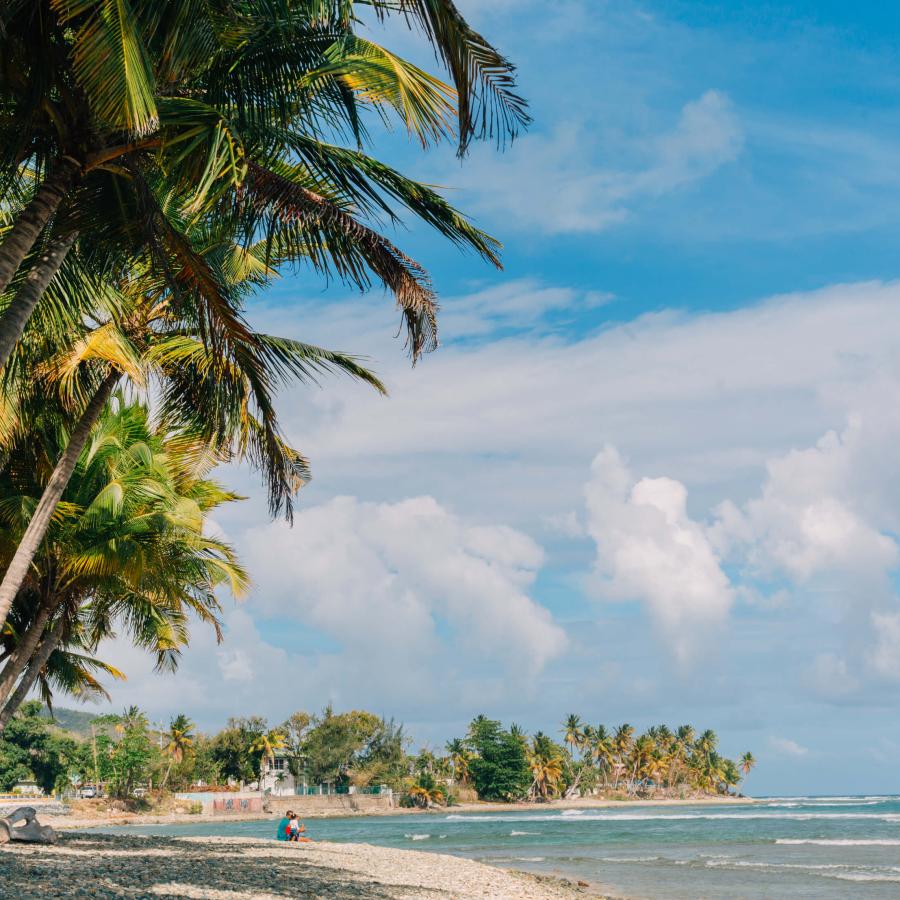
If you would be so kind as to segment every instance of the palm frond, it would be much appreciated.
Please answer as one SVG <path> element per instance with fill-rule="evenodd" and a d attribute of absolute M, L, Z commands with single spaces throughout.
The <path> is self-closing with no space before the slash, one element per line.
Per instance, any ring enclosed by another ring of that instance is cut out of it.
<path fill-rule="evenodd" d="M 362 289 L 369 285 L 368 267 L 393 294 L 402 312 L 407 332 L 407 346 L 414 362 L 425 352 L 437 347 L 437 301 L 427 272 L 384 237 L 360 222 L 336 205 L 292 178 L 295 173 L 288 166 L 281 166 L 277 172 L 251 162 L 244 188 L 247 200 L 262 215 L 270 215 L 274 224 L 280 225 L 280 238 L 294 243 L 318 270 L 327 272 L 333 270 Z"/>
<path fill-rule="evenodd" d="M 473 139 L 494 138 L 500 146 L 514 138 L 531 122 L 526 102 L 516 91 L 515 66 L 486 39 L 469 25 L 451 0 L 360 0 L 372 6 L 379 18 L 398 13 L 410 23 L 420 28 L 449 72 L 458 92 L 459 156 L 464 155 Z"/>
<path fill-rule="evenodd" d="M 159 119 L 155 100 L 156 92 L 155 76 L 140 26 L 141 21 L 133 4 L 128 0 L 51 0 L 51 6 L 63 24 L 74 29 L 74 71 L 79 84 L 86 93 L 95 116 L 110 126 L 139 135 L 145 135 L 157 129 Z"/>

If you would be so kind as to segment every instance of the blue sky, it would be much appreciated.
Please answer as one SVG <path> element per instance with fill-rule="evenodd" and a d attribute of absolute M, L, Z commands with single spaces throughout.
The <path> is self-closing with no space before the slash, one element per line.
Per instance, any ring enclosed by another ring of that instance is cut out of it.
<path fill-rule="evenodd" d="M 389 400 L 335 379 L 281 398 L 290 437 L 312 458 L 314 473 L 294 529 L 267 522 L 260 490 L 245 471 L 228 475 L 252 499 L 223 513 L 218 524 L 244 554 L 257 586 L 250 599 L 228 612 L 228 640 L 220 649 L 202 634 L 175 678 L 160 678 L 128 647 L 109 648 L 131 680 L 114 691 L 114 703 L 139 702 L 157 717 L 184 710 L 207 728 L 231 715 L 261 711 L 277 722 L 297 708 L 364 706 L 404 720 L 418 740 L 440 746 L 479 711 L 551 732 L 571 710 L 594 722 L 690 722 L 719 731 L 725 753 L 753 750 L 761 762 L 747 788 L 756 793 L 898 792 L 900 668 L 898 397 L 900 386 L 900 262 L 900 73 L 896 51 L 900 13 L 879 3 L 564 3 L 467 1 L 460 8 L 516 61 L 536 124 L 504 155 L 482 145 L 461 165 L 449 147 L 423 155 L 396 133 L 379 139 L 378 154 L 421 179 L 447 186 L 454 202 L 505 243 L 504 272 L 494 272 L 411 224 L 396 240 L 432 271 L 443 301 L 442 348 L 412 371 L 395 335 L 398 317 L 378 290 L 365 298 L 302 274 L 286 279 L 251 311 L 266 329 L 366 355 L 390 386 Z M 392 45 L 430 66 L 429 56 L 409 35 L 390 33 Z"/>

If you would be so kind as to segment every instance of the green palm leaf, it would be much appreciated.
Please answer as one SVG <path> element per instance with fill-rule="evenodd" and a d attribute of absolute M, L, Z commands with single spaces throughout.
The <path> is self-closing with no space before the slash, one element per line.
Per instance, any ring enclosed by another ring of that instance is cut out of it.
<path fill-rule="evenodd" d="M 128 0 L 51 0 L 51 6 L 64 24 L 74 29 L 74 69 L 76 78 L 88 97 L 94 115 L 108 125 L 142 137 L 158 127 L 155 77 L 140 26 L 145 3 L 133 3 Z"/>

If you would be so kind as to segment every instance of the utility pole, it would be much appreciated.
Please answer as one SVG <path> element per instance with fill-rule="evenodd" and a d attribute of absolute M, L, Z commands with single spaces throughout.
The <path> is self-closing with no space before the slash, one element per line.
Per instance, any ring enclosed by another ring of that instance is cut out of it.
<path fill-rule="evenodd" d="M 94 788 L 97 795 L 99 795 L 100 790 L 99 785 L 99 775 L 97 753 L 95 727 L 93 723 L 91 725 L 92 739 L 94 770 L 95 775 Z"/>

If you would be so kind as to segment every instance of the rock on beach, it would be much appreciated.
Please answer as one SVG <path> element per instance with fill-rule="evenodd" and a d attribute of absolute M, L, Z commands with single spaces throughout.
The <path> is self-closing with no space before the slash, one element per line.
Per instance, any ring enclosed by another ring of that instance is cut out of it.
<path fill-rule="evenodd" d="M 0 849 L 0 882 L 7 897 L 88 898 L 191 898 L 197 900 L 293 900 L 300 898 L 391 900 L 483 900 L 490 897 L 505 900 L 572 900 L 576 897 L 599 897 L 598 893 L 570 882 L 507 871 L 449 855 L 385 848 L 362 844 L 280 844 L 273 841 L 239 838 L 174 838 L 108 835 L 86 832 L 61 834 L 59 844 L 53 847 L 7 845 Z"/>

